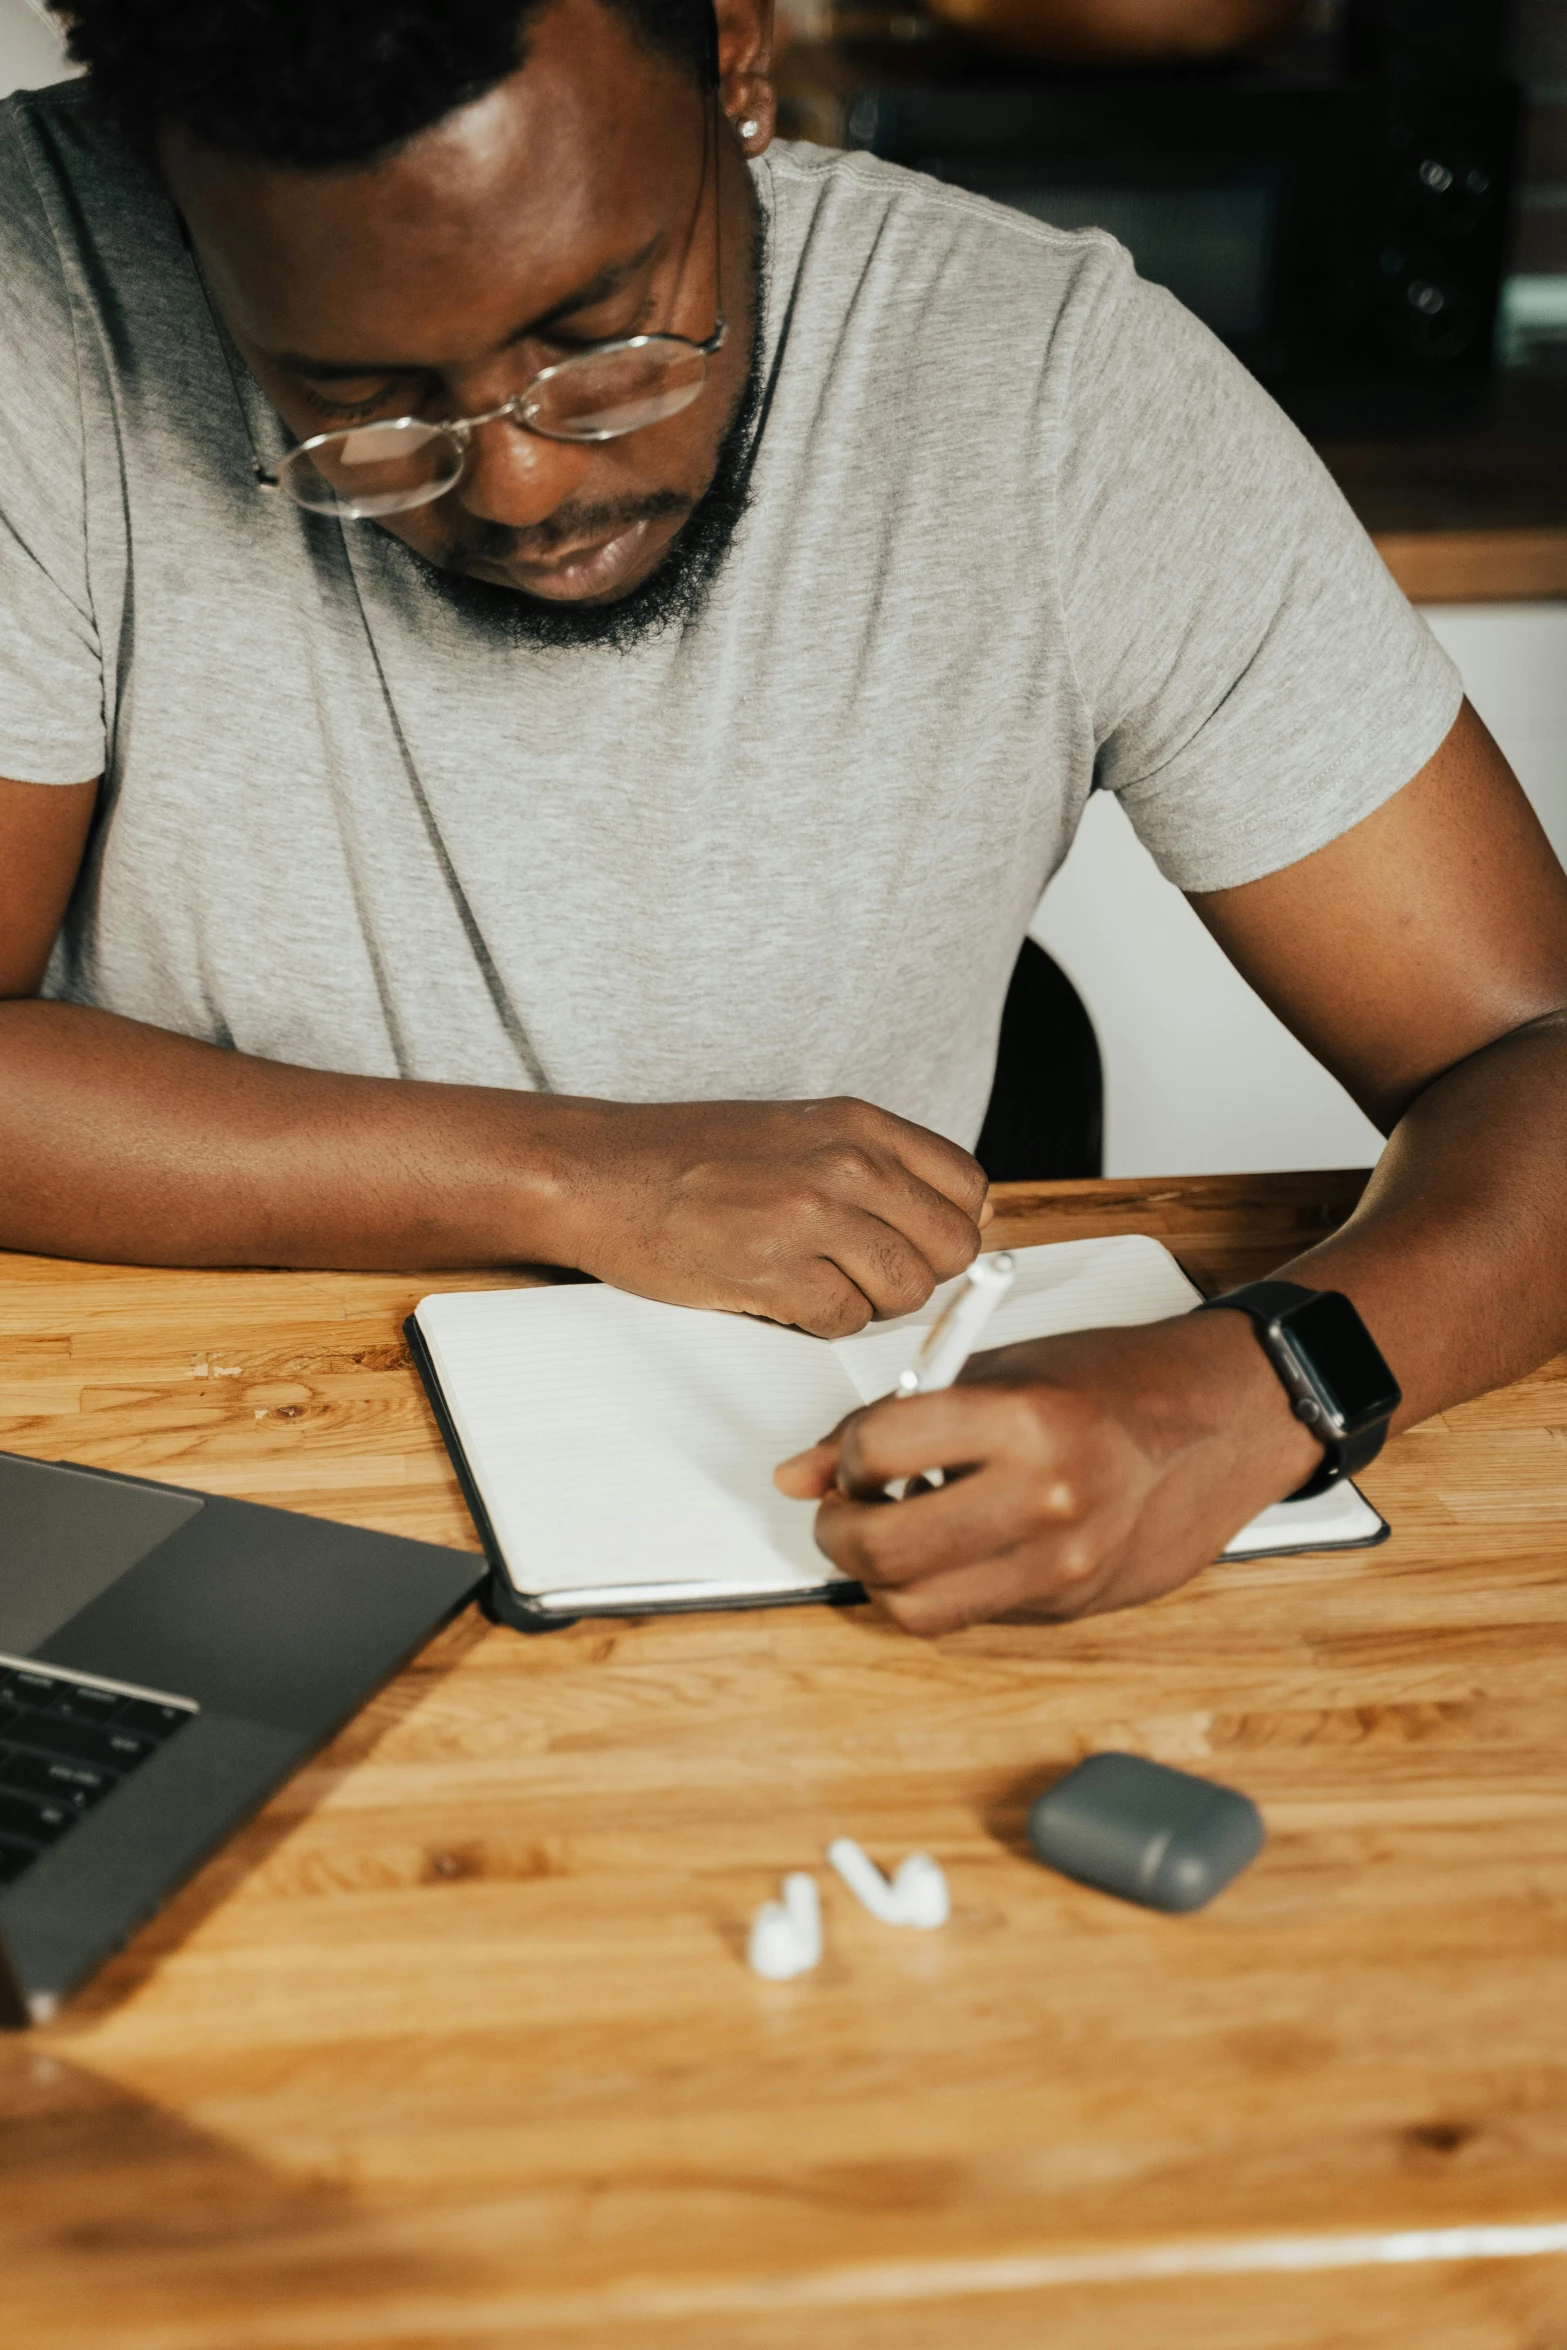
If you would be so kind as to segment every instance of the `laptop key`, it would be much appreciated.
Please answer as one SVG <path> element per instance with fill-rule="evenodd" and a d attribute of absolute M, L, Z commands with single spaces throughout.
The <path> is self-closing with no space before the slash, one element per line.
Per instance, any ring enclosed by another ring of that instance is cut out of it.
<path fill-rule="evenodd" d="M 0 1888 L 13 1883 L 192 1718 L 192 1709 L 136 1697 L 10 1663 L 0 1668 Z"/>
<path fill-rule="evenodd" d="M 148 1700 L 131 1699 L 123 1701 L 117 1720 L 116 1727 L 162 1741 L 193 1719 L 188 1709 Z"/>
<path fill-rule="evenodd" d="M 50 1711 L 57 1715 L 96 1722 L 106 1725 L 116 1720 L 125 1701 L 116 1692 L 84 1686 L 62 1685 Z"/>
<path fill-rule="evenodd" d="M 62 1683 L 53 1677 L 18 1668 L 12 1668 L 10 1674 L 12 1686 L 10 1693 L 14 1701 L 30 1707 L 47 1708 L 62 1690 Z"/>
<path fill-rule="evenodd" d="M 120 1784 L 118 1775 L 106 1769 L 63 1759 L 19 1754 L 0 1764 L 0 1786 L 20 1788 L 69 1805 L 77 1813 L 85 1812 Z"/>
<path fill-rule="evenodd" d="M 77 1821 L 78 1813 L 66 1804 L 0 1789 L 0 1833 L 44 1844 L 51 1842 Z"/>
<path fill-rule="evenodd" d="M 153 1750 L 151 1741 L 116 1728 L 103 1728 L 54 1714 L 29 1713 L 10 1729 L 7 1740 L 15 1745 L 105 1767 L 123 1774 Z"/>

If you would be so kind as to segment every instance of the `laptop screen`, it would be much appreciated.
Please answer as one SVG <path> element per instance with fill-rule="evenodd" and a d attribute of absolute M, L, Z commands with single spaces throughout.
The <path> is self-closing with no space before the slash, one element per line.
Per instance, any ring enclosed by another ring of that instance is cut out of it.
<path fill-rule="evenodd" d="M 0 1454 L 0 1650 L 27 1656 L 203 1507 L 198 1498 L 165 1491 L 146 1491 L 82 1471 Z"/>

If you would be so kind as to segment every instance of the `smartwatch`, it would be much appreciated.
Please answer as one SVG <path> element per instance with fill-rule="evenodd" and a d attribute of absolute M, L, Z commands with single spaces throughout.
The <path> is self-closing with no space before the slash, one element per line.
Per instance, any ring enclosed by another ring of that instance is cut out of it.
<path fill-rule="evenodd" d="M 1322 1492 L 1370 1463 L 1382 1449 L 1391 1417 L 1402 1400 L 1401 1390 L 1352 1302 L 1341 1293 L 1316 1291 L 1285 1280 L 1255 1282 L 1206 1301 L 1197 1310 L 1233 1310 L 1246 1315 L 1291 1401 L 1293 1412 L 1321 1443 L 1325 1457 L 1319 1469 L 1288 1499 L 1302 1499 Z"/>

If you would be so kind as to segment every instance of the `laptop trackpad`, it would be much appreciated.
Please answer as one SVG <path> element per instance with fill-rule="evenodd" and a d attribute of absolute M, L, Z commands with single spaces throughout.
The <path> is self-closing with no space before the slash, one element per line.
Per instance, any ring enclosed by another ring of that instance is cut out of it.
<path fill-rule="evenodd" d="M 71 1469 L 0 1454 L 0 1648 L 16 1656 L 29 1654 L 203 1507 L 199 1499 L 174 1493 L 147 1491 Z"/>

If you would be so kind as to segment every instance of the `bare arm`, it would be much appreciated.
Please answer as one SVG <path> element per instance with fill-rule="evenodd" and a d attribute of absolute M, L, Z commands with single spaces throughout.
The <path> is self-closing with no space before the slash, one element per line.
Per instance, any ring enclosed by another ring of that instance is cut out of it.
<path fill-rule="evenodd" d="M 940 1137 L 859 1102 L 628 1105 L 325 1074 L 232 1053 L 92 1009 L 36 999 L 80 863 L 97 789 L 0 783 L 0 1246 L 122 1261 L 356 1267 L 561 1262 L 660 1298 L 753 1311 L 834 1335 L 861 1326 L 874 1310 L 907 1311 L 974 1254 L 986 1186 L 973 1159 Z"/>
<path fill-rule="evenodd" d="M 1514 777 L 1479 718 L 1467 705 L 1441 753 L 1408 790 L 1319 854 L 1251 886 L 1195 900 L 1199 914 L 1246 978 L 1392 1139 L 1358 1211 L 1345 1229 L 1295 1262 L 1292 1278 L 1352 1295 L 1406 1391 L 1398 1427 L 1522 1374 L 1567 1342 L 1567 879 Z"/>
<path fill-rule="evenodd" d="M 1567 1341 L 1567 880 L 1487 731 L 1467 707 L 1440 752 L 1395 799 L 1322 851 L 1258 882 L 1196 901 L 1201 916 L 1242 972 L 1393 1138 L 1350 1224 L 1286 1269 L 1305 1286 L 1342 1289 L 1357 1305 L 1405 1392 L 1397 1428 L 1520 1374 Z M 1242 1317 L 1223 1314 L 1023 1345 L 978 1359 L 951 1394 L 873 1407 L 778 1474 L 786 1491 L 822 1498 L 817 1538 L 911 1630 L 937 1631 L 1012 1609 L 1067 1616 L 1130 1604 L 1186 1581 L 1259 1509 L 1303 1483 L 1320 1456 Z M 882 1487 L 932 1461 L 972 1469 L 940 1490 L 884 1506 Z"/>

